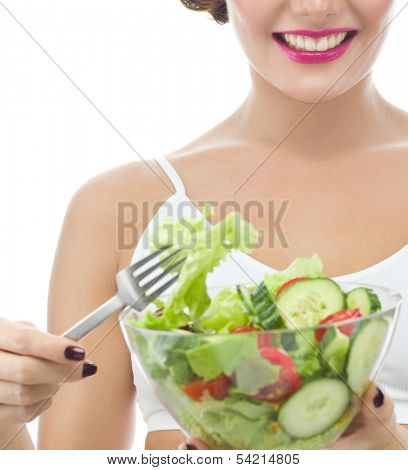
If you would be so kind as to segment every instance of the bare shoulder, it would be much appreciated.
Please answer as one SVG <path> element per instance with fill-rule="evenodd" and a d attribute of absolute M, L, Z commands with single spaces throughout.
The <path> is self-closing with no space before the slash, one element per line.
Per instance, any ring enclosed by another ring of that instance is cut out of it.
<path fill-rule="evenodd" d="M 158 163 L 154 160 L 130 162 L 104 171 L 86 180 L 75 192 L 69 202 L 64 221 L 64 232 L 72 237 L 79 236 L 83 239 L 91 239 L 95 245 L 97 241 L 99 247 L 109 253 L 113 257 L 112 261 L 119 267 L 128 265 L 139 238 L 157 207 L 172 195 L 175 191 L 170 179 Z M 121 220 L 132 217 L 132 228 L 125 230 L 121 228 Z"/>
<path fill-rule="evenodd" d="M 136 203 L 148 199 L 155 200 L 162 197 L 168 197 L 175 191 L 169 179 L 158 163 L 154 160 L 142 160 L 127 163 L 100 173 L 85 181 L 76 191 L 71 200 L 71 204 L 75 204 L 80 209 L 81 205 L 85 210 L 94 209 L 99 209 L 105 213 L 110 213 L 110 210 L 115 210 L 119 201 L 130 201 Z"/>

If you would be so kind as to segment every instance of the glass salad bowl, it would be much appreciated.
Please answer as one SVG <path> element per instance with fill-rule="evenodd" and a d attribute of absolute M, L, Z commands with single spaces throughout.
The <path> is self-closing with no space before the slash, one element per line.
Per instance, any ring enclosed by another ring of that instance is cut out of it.
<path fill-rule="evenodd" d="M 314 326 L 296 327 L 290 325 L 285 328 L 265 330 L 242 327 L 228 333 L 209 334 L 192 332 L 187 329 L 165 331 L 139 328 L 135 323 L 144 314 L 128 307 L 120 314 L 120 324 L 128 346 L 136 362 L 159 399 L 187 435 L 198 437 L 214 449 L 321 449 L 330 447 L 345 430 L 364 404 L 362 396 L 380 369 L 392 338 L 401 303 L 401 294 L 390 289 L 373 285 L 338 282 L 345 296 L 353 290 L 353 296 L 361 287 L 375 293 L 382 304 L 380 309 L 373 313 L 343 320 L 340 316 Z M 211 299 L 216 294 L 217 288 L 208 290 Z"/>

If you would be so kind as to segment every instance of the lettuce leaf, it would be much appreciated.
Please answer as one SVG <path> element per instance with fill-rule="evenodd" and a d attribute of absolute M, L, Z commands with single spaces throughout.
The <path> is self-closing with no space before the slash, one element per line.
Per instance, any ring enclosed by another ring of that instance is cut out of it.
<path fill-rule="evenodd" d="M 221 374 L 231 375 L 236 368 L 238 363 L 248 357 L 253 357 L 260 354 L 258 352 L 257 339 L 255 335 L 234 335 L 210 336 L 205 344 L 187 352 L 187 358 L 193 370 L 198 376 L 202 377 L 207 381 L 217 378 Z"/>
<path fill-rule="evenodd" d="M 243 394 L 253 395 L 262 388 L 275 382 L 279 377 L 281 370 L 281 366 L 273 364 L 259 355 L 251 357 L 248 357 L 239 362 L 235 372 L 237 390 L 242 391 Z"/>
<path fill-rule="evenodd" d="M 219 413 L 230 412 L 251 421 L 264 420 L 274 420 L 277 416 L 274 406 L 269 403 L 257 401 L 249 397 L 241 396 L 230 396 L 221 401 L 208 398 L 204 400 L 200 403 L 200 414 L 204 414 L 210 410 L 215 413 Z"/>
<path fill-rule="evenodd" d="M 260 235 L 249 222 L 241 219 L 239 212 L 233 211 L 218 223 L 209 228 L 205 226 L 206 218 L 214 213 L 214 208 L 207 203 L 204 208 L 203 217 L 199 218 L 184 218 L 178 221 L 170 217 L 166 217 L 161 220 L 156 231 L 150 235 L 151 251 L 172 243 L 171 249 L 166 250 L 161 259 L 182 247 L 182 251 L 167 263 L 172 264 L 177 260 L 186 257 L 184 263 L 177 269 L 179 276 L 173 287 L 170 297 L 164 304 L 162 316 L 153 316 L 152 312 L 148 311 L 139 326 L 146 328 L 165 330 L 179 328 L 200 317 L 210 305 L 211 300 L 207 292 L 206 277 L 224 259 L 231 250 L 235 249 L 251 253 L 253 244 L 257 242 Z"/>
<path fill-rule="evenodd" d="M 230 288 L 224 288 L 218 292 L 212 300 L 210 306 L 200 318 L 198 323 L 203 327 L 219 333 L 228 333 L 236 328 L 248 325 L 250 322 L 250 317 L 246 312 L 239 295 Z"/>
<path fill-rule="evenodd" d="M 241 393 L 251 395 L 257 392 L 261 388 L 274 382 L 280 374 L 281 366 L 272 364 L 267 360 L 260 356 L 256 334 L 249 335 L 234 335 L 216 336 L 209 338 L 207 343 L 186 353 L 187 358 L 194 373 L 208 381 L 216 378 L 223 374 L 228 376 L 235 375 L 237 388 Z"/>
<path fill-rule="evenodd" d="M 285 270 L 270 274 L 266 274 L 263 279 L 264 282 L 272 296 L 275 297 L 280 287 L 286 282 L 294 278 L 301 277 L 309 277 L 311 278 L 323 276 L 323 263 L 320 257 L 316 253 L 309 258 L 300 257 L 295 259 Z"/>
<path fill-rule="evenodd" d="M 187 359 L 185 351 L 177 349 L 173 349 L 168 353 L 166 361 L 166 365 L 171 376 L 176 383 L 181 385 L 185 385 L 191 381 L 194 377 L 194 373 Z"/>
<path fill-rule="evenodd" d="M 228 397 L 223 400 L 216 400 L 209 398 L 200 402 L 194 403 L 189 414 L 185 413 L 182 417 L 185 421 L 189 423 L 193 433 L 215 444 L 224 449 L 249 449 L 253 448 L 251 443 L 259 441 L 263 435 L 275 437 L 275 434 L 270 431 L 269 427 L 276 418 L 276 412 L 271 404 L 251 401 L 245 401 L 242 396 L 238 398 L 232 397 Z M 261 448 L 281 448 L 282 442 L 282 431 L 276 440 L 275 447 L 258 447 Z M 290 441 L 290 437 L 285 437 L 284 445 Z"/>

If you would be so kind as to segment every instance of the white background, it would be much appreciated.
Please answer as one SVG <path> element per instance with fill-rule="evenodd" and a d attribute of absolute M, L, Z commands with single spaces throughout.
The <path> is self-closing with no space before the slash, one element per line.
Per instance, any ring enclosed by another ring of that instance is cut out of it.
<path fill-rule="evenodd" d="M 230 25 L 219 26 L 205 14 L 187 11 L 178 0 L 0 0 L 0 212 L 2 216 L 0 235 L 0 283 L 3 293 L 0 297 L 0 315 L 17 320 L 26 319 L 45 329 L 48 282 L 54 253 L 66 207 L 71 196 L 82 183 L 97 173 L 139 158 L 107 123 L 13 18 L 7 13 L 2 4 L 6 6 L 32 35 L 144 158 L 167 153 L 187 143 L 232 112 L 244 100 L 250 84 L 245 58 L 238 45 Z M 408 9 L 396 20 L 375 72 L 376 81 L 380 90 L 390 101 L 408 110 L 408 70 L 406 56 Z M 135 448 L 142 449 L 144 437 L 140 416 Z M 35 439 L 35 423 L 29 426 Z"/>
<path fill-rule="evenodd" d="M 187 465 L 185 459 L 190 456 L 192 462 L 197 468 L 230 470 L 231 469 L 250 470 L 263 468 L 270 469 L 274 467 L 281 469 L 312 470 L 343 470 L 353 464 L 353 468 L 368 468 L 372 470 L 382 470 L 386 468 L 406 468 L 406 451 L 339 451 L 333 450 L 329 452 L 324 452 L 316 450 L 287 452 L 260 451 L 256 452 L 223 450 L 219 451 L 206 451 L 182 452 L 175 450 L 173 451 L 162 451 L 144 452 L 143 456 L 147 462 L 140 468 L 151 469 L 158 468 L 185 469 Z M 33 451 L 9 451 L 2 454 L 1 461 L 5 468 L 24 468 L 28 466 L 35 469 L 70 470 L 74 468 L 95 468 L 99 470 L 117 468 L 135 468 L 137 464 L 115 465 L 109 464 L 107 458 L 137 458 L 141 463 L 142 455 L 133 451 L 46 451 L 39 452 Z M 272 464 L 272 454 L 276 463 L 278 454 L 286 456 L 287 461 L 296 462 L 298 457 L 299 464 Z M 166 467 L 154 465 L 153 459 L 171 459 L 172 464 Z M 264 455 L 267 463 L 263 464 Z"/>

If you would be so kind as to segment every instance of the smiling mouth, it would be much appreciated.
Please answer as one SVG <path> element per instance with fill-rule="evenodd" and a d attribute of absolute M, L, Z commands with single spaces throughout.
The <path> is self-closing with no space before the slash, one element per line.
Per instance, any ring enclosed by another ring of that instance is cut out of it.
<path fill-rule="evenodd" d="M 345 31 L 318 37 L 307 36 L 307 35 L 283 33 L 273 33 L 274 38 L 281 43 L 293 50 L 311 52 L 323 52 L 338 48 L 343 44 L 352 40 L 358 32 L 354 30 L 352 31 Z"/>

